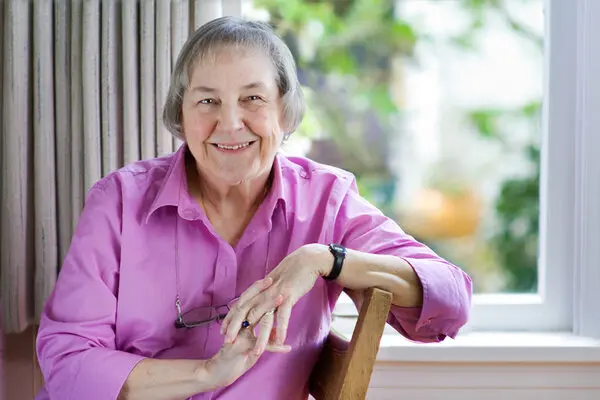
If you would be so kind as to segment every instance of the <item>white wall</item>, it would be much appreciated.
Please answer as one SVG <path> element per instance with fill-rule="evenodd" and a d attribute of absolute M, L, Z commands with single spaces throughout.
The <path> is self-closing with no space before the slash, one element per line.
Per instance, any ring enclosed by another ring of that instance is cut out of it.
<path fill-rule="evenodd" d="M 439 363 L 378 363 L 375 368 L 367 398 L 371 400 L 390 400 L 407 399 L 430 400 L 473 400 L 477 399 L 496 400 L 593 400 L 600 399 L 600 386 L 598 379 L 600 375 L 600 363 L 595 365 L 555 363 L 534 364 L 518 363 Z"/>

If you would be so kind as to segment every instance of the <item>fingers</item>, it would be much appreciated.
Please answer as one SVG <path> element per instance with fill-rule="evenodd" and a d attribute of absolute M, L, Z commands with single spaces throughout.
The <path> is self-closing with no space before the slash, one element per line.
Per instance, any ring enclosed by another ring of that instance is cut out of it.
<path fill-rule="evenodd" d="M 228 325 L 223 327 L 223 330 L 225 334 L 225 342 L 228 343 L 232 342 L 236 337 L 242 327 L 243 321 L 248 321 L 250 325 L 248 329 L 256 324 L 267 313 L 273 310 L 279 306 L 283 300 L 283 298 L 280 294 L 273 297 L 272 293 L 264 292 L 245 304 L 240 303 L 230 312 L 231 316 L 228 322 Z"/>
<path fill-rule="evenodd" d="M 275 341 L 276 329 L 277 328 L 273 327 L 270 334 L 268 344 L 266 348 L 266 351 L 279 353 L 286 353 L 290 351 L 291 351 L 292 347 L 289 345 L 285 345 L 277 344 Z"/>
<path fill-rule="evenodd" d="M 237 307 L 243 305 L 248 302 L 248 301 L 268 288 L 272 285 L 273 281 L 271 277 L 266 277 L 265 279 L 259 280 L 253 283 L 240 297 L 234 306 L 222 321 L 221 334 L 223 334 L 227 328 L 235 312 L 234 312 Z"/>
<path fill-rule="evenodd" d="M 292 346 L 288 345 L 287 345 L 268 344 L 265 350 L 269 352 L 280 353 L 287 353 L 291 351 L 291 347 Z"/>
<path fill-rule="evenodd" d="M 288 298 L 278 307 L 276 315 L 276 323 L 275 344 L 283 347 L 287 334 L 287 330 L 291 314 L 292 306 L 292 302 Z"/>
<path fill-rule="evenodd" d="M 277 353 L 286 353 L 292 350 L 290 345 L 281 345 L 274 343 L 275 331 L 273 324 L 275 318 L 274 315 L 268 315 L 261 319 L 259 326 L 260 330 L 258 338 L 254 335 L 253 329 L 247 329 L 241 330 L 237 338 L 234 343 L 224 344 L 223 349 L 234 349 L 235 352 L 244 354 L 251 358 L 259 358 L 265 351 Z M 257 346 L 260 346 L 260 351 L 256 351 Z M 260 339 L 264 341 L 259 344 Z"/>
<path fill-rule="evenodd" d="M 273 327 L 275 316 L 274 318 L 274 314 L 266 314 L 260 319 L 259 326 L 259 333 L 254 347 L 254 351 L 256 355 L 262 354 L 265 350 L 268 344 L 270 336 Z"/>
<path fill-rule="evenodd" d="M 243 304 L 247 302 L 268 288 L 272 285 L 273 281 L 271 277 L 267 277 L 263 279 L 258 281 L 257 281 L 250 286 L 240 297 L 237 304 Z"/>
<path fill-rule="evenodd" d="M 249 322 L 252 326 L 256 324 L 262 319 L 264 315 L 273 311 L 279 307 L 283 302 L 283 295 L 277 295 L 271 298 L 269 294 L 265 293 L 258 297 L 254 303 L 256 304 L 250 308 L 245 319 Z"/>

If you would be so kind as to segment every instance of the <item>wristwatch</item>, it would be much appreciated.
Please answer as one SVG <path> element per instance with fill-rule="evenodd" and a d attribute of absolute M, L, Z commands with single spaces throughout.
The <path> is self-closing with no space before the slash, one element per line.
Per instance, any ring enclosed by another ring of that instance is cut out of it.
<path fill-rule="evenodd" d="M 327 276 L 324 276 L 324 279 L 329 280 L 333 280 L 337 279 L 341 272 L 344 260 L 347 252 L 346 248 L 338 244 L 333 244 L 333 243 L 329 245 L 329 250 L 334 257 L 333 266 L 330 272 Z"/>

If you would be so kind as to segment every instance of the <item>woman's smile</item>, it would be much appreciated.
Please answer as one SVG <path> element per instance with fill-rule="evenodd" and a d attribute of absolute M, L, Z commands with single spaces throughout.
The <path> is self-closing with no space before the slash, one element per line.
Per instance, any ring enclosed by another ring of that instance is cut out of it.
<path fill-rule="evenodd" d="M 210 143 L 214 149 L 222 153 L 228 154 L 232 154 L 241 153 L 246 151 L 252 148 L 257 141 L 256 139 L 252 141 L 233 143 Z"/>

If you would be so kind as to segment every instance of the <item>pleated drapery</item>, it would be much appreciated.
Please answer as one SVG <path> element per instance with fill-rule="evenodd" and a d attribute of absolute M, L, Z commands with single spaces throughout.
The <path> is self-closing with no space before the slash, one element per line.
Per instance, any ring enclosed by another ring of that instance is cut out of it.
<path fill-rule="evenodd" d="M 190 32 L 203 23 L 221 15 L 241 15 L 242 0 L 64 0 L 0 0 L 0 49 L 2 85 L 0 89 L 0 184 L 2 196 L 0 200 L 0 282 L 4 332 L 21 332 L 38 318 L 44 303 L 53 288 L 59 267 L 66 253 L 88 189 L 103 176 L 129 162 L 172 152 L 180 145 L 166 130 L 161 121 L 162 106 L 168 89 L 171 71 L 178 53 Z"/>

